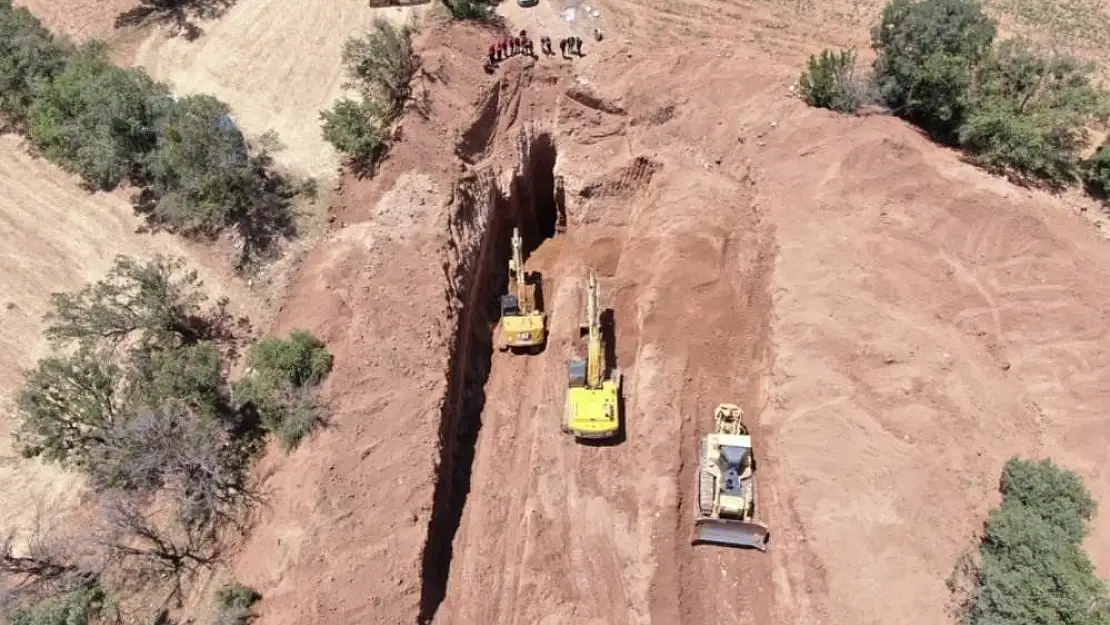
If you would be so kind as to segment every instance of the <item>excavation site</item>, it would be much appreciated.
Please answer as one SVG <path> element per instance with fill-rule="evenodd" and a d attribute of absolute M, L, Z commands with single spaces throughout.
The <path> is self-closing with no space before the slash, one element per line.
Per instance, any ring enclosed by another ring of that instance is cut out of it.
<path fill-rule="evenodd" d="M 649 153 L 626 153 L 630 114 L 622 106 L 541 67 L 512 67 L 478 105 L 472 126 L 462 128 L 457 154 L 467 163 L 467 174 L 452 180 L 447 208 L 445 282 L 457 329 L 452 339 L 445 396 L 440 413 L 435 491 L 422 558 L 419 621 L 439 623 L 636 622 L 649 618 L 681 620 L 711 611 L 734 622 L 763 623 L 770 610 L 760 595 L 770 584 L 766 558 L 736 550 L 694 550 L 687 538 L 693 511 L 682 503 L 701 434 L 712 425 L 712 406 L 725 401 L 744 403 L 750 423 L 757 423 L 767 328 L 766 281 L 770 256 L 751 257 L 770 243 L 765 227 L 746 208 L 748 189 L 728 177 L 678 169 Z M 568 360 L 585 357 L 586 277 L 592 269 L 598 277 L 606 364 L 623 371 L 621 434 L 603 445 L 577 440 L 561 430 L 568 389 Z M 538 277 L 537 304 L 547 316 L 547 339 L 542 351 L 497 350 L 502 298 L 509 285 L 512 229 L 520 230 L 525 273 Z M 670 175 L 716 189 L 724 210 L 704 212 L 666 195 Z M 723 568 L 734 569 L 751 589 L 723 600 L 715 584 L 686 582 Z"/>
<path fill-rule="evenodd" d="M 1075 205 L 978 170 L 894 116 L 878 113 L 847 115 L 809 106 L 796 95 L 800 70 L 820 47 L 798 24 L 813 22 L 814 34 L 837 33 L 823 8 L 721 2 L 600 0 L 584 5 L 499 3 L 510 31 L 441 15 L 444 3 L 432 2 L 412 44 L 419 62 L 403 112 L 390 131 L 388 149 L 371 172 L 345 172 L 323 186 L 317 236 L 290 246 L 290 276 L 260 275 L 253 290 L 272 280 L 275 336 L 307 328 L 333 351 L 334 368 L 319 392 L 329 422 L 289 453 L 274 447 L 258 465 L 267 501 L 226 573 L 263 595 L 253 609 L 265 625 L 374 624 L 468 625 L 955 624 L 948 580 L 976 546 L 997 496 L 1000 467 L 1015 454 L 1052 458 L 1078 470 L 1094 495 L 1110 493 L 1103 415 L 1110 390 L 1110 342 L 1104 321 L 1110 306 L 1110 248 Z M 131 41 L 182 94 L 233 73 L 216 62 L 266 38 L 250 37 L 258 11 L 283 25 L 282 46 L 327 41 L 331 62 L 304 51 L 298 61 L 323 64 L 312 72 L 261 48 L 249 50 L 290 83 L 315 85 L 306 99 L 257 96 L 253 81 L 224 90 L 234 114 L 252 134 L 318 117 L 342 82 L 337 22 L 353 33 L 374 22 L 364 0 L 344 0 L 329 12 L 258 0 L 239 0 L 229 12 L 240 33 L 216 19 L 197 42 Z M 705 496 L 702 446 L 721 404 L 734 404 L 748 436 L 730 446 L 754 457 L 755 514 L 773 538 L 764 550 L 694 543 Z M 490 45 L 521 29 L 533 36 L 584 39 L 584 54 L 515 54 L 490 64 Z M 620 427 L 593 440 L 568 434 L 567 399 L 588 396 L 604 414 L 614 396 Z M 317 124 L 285 137 L 295 148 L 278 156 L 322 176 L 338 166 L 312 147 L 323 141 Z M 9 205 L 38 197 L 20 174 L 40 166 L 29 156 L 0 156 L 13 173 Z M 1110 526 L 1098 516 L 1087 538 L 1095 567 L 1110 568 Z M 591 336 L 606 367 L 582 366 Z M 98 193 L 82 214 L 94 215 L 114 199 Z M 59 206 L 77 205 L 75 192 L 45 194 Z M 583 331 L 588 309 L 598 312 L 598 332 Z M 393 19 L 424 5 L 380 9 Z M 19 231 L 37 221 L 29 204 Z M 62 172 L 49 179 L 53 189 L 69 182 Z"/>
<path fill-rule="evenodd" d="M 565 209 L 561 195 L 557 196 L 554 170 L 557 154 L 551 135 L 541 134 L 523 139 L 519 165 L 513 171 L 510 183 L 502 190 L 494 172 L 483 172 L 460 180 L 454 190 L 452 229 L 462 259 L 447 276 L 452 296 L 461 302 L 456 338 L 450 355 L 449 376 L 440 425 L 440 458 L 435 487 L 435 499 L 422 566 L 421 622 L 430 622 L 446 595 L 453 554 L 453 541 L 461 523 L 471 485 L 473 464 L 487 400 L 486 386 L 493 366 L 494 342 L 493 332 L 500 320 L 499 297 L 506 292 L 509 278 L 510 234 L 514 228 L 519 229 L 526 258 L 565 227 Z M 542 308 L 542 289 L 537 301 Z"/>

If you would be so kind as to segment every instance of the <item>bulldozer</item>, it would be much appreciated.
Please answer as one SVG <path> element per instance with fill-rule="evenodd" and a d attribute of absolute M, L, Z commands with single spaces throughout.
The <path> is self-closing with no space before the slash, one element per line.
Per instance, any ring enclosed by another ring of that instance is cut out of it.
<path fill-rule="evenodd" d="M 715 431 L 706 435 L 701 444 L 697 477 L 697 508 L 692 543 L 755 548 L 766 552 L 769 537 L 768 527 L 756 519 L 756 494 L 754 477 L 755 463 L 752 452 L 752 438 L 742 419 L 742 411 L 738 405 L 725 403 L 715 408 Z"/>
<path fill-rule="evenodd" d="M 564 433 L 571 434 L 577 439 L 607 439 L 616 436 L 620 429 L 619 399 L 622 373 L 614 367 L 606 378 L 605 348 L 601 327 L 600 291 L 596 273 L 590 268 L 587 281 L 586 320 L 580 327 L 587 338 L 587 359 L 573 358 L 568 363 L 569 377 L 565 421 L 562 427 Z"/>
<path fill-rule="evenodd" d="M 542 349 L 547 337 L 546 326 L 546 314 L 537 309 L 536 294 L 537 286 L 524 269 L 523 252 L 523 243 L 519 228 L 513 227 L 511 234 L 511 245 L 512 251 L 509 261 L 509 278 L 507 292 L 500 297 L 501 351 L 527 351 L 536 352 Z"/>

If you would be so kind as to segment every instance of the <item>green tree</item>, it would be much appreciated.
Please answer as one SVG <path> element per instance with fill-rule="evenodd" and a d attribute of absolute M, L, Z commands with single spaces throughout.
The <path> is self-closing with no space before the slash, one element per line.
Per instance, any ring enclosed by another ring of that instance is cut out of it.
<path fill-rule="evenodd" d="M 206 299 L 201 290 L 203 286 L 195 271 L 187 269 L 184 259 L 158 256 L 144 264 L 123 255 L 117 256 L 106 278 L 85 287 L 75 294 L 57 293 L 52 296 L 53 311 L 47 315 L 46 337 L 56 343 L 101 341 L 111 345 L 134 339 L 141 350 L 156 347 L 165 348 L 194 343 L 205 337 L 204 320 L 199 316 L 200 306 Z"/>
<path fill-rule="evenodd" d="M 213 234 L 221 228 L 234 223 L 234 213 L 253 200 L 245 180 L 249 175 L 247 145 L 241 133 L 231 124 L 227 105 L 209 95 L 194 95 L 179 99 L 159 128 L 156 146 L 146 161 L 146 175 L 150 190 L 157 200 L 153 211 L 157 222 L 170 224 L 183 231 Z"/>
<path fill-rule="evenodd" d="M 383 18 L 375 18 L 371 31 L 361 38 L 351 38 L 345 42 L 342 54 L 343 63 L 352 81 L 350 85 L 360 90 L 367 100 L 374 103 L 386 117 L 391 117 L 398 112 L 410 93 L 410 82 L 416 67 L 416 58 L 411 44 L 412 27 L 408 25 L 397 26 Z"/>
<path fill-rule="evenodd" d="M 996 26 L 983 12 L 979 3 L 974 0 L 893 0 L 884 10 L 881 21 L 872 31 L 872 46 L 878 53 L 873 69 L 878 96 L 893 111 L 932 133 L 941 140 L 950 141 L 954 139 L 966 113 L 966 92 L 970 87 L 970 70 L 990 49 L 996 33 Z"/>
<path fill-rule="evenodd" d="M 16 405 L 22 420 L 16 438 L 24 457 L 40 457 L 79 468 L 87 468 L 94 449 L 103 444 L 114 425 L 124 418 L 128 406 L 121 388 L 124 375 L 120 368 L 87 346 L 70 355 L 46 358 L 27 374 L 24 386 L 17 398 Z"/>
<path fill-rule="evenodd" d="M 179 403 L 207 418 L 214 419 L 220 418 L 227 410 L 226 391 L 219 351 L 216 345 L 206 342 L 178 348 L 156 351 L 139 356 L 133 382 L 136 402 L 150 408 Z"/>
<path fill-rule="evenodd" d="M 818 56 L 811 55 L 805 70 L 799 80 L 799 90 L 806 102 L 812 106 L 848 113 L 856 111 L 861 103 L 860 90 L 854 75 L 856 55 L 854 51 L 846 50 L 836 53 L 826 49 Z"/>
<path fill-rule="evenodd" d="M 0 0 L 0 115 L 13 125 L 21 126 L 33 101 L 32 95 L 37 85 L 50 82 L 64 67 L 68 50 L 54 38 L 26 8 L 13 8 L 10 0 Z"/>
<path fill-rule="evenodd" d="M 211 96 L 199 95 L 179 99 L 159 127 L 156 146 L 145 161 L 145 177 L 148 187 L 141 196 L 139 208 L 146 213 L 152 225 L 187 235 L 211 237 L 229 228 L 237 231 L 243 239 L 243 263 L 247 262 L 254 251 L 267 248 L 275 237 L 294 233 L 291 201 L 294 194 L 285 178 L 274 171 L 272 159 L 265 149 L 252 155 L 247 142 L 231 120 L 227 105 Z"/>
<path fill-rule="evenodd" d="M 1088 142 L 1087 122 L 1102 115 L 1103 97 L 1090 78 L 1094 67 L 1069 57 L 1047 57 L 1035 54 L 1027 42 L 1015 40 L 1003 43 L 983 60 L 976 73 L 976 84 L 971 97 L 971 112 L 959 133 L 960 144 L 976 155 L 976 160 L 988 168 L 999 170 L 1014 170 L 1049 181 L 1068 182 L 1076 179 L 1079 152 Z"/>
<path fill-rule="evenodd" d="M 340 99 L 331 109 L 322 112 L 320 116 L 324 138 L 350 158 L 352 164 L 361 169 L 369 166 L 381 151 L 389 124 L 397 117 L 410 94 L 410 83 L 417 66 L 417 60 L 412 47 L 412 27 L 408 25 L 397 26 L 385 19 L 376 18 L 371 30 L 364 37 L 348 39 L 343 48 L 343 61 L 349 80 L 346 86 L 359 90 L 361 100 Z"/>
<path fill-rule="evenodd" d="M 277 437 L 285 449 L 292 449 L 320 423 L 319 409 L 315 402 L 314 389 L 331 371 L 333 360 L 325 345 L 306 331 L 296 330 L 287 339 L 273 338 L 265 339 L 252 346 L 247 358 L 248 372 L 236 385 L 236 395 L 242 409 L 256 412 L 263 426 Z"/>
<path fill-rule="evenodd" d="M 966 621 L 968 625 L 998 625 L 1010 623 L 1029 625 L 1105 625 L 1110 622 L 1110 598 L 1105 583 L 1096 576 L 1094 568 L 1082 546 L 1088 523 L 1095 515 L 1096 505 L 1079 477 L 1047 460 L 1038 462 L 1014 458 L 1007 463 L 1001 480 L 1002 505 L 990 513 L 980 547 L 981 565 L 978 577 L 979 586 L 970 606 Z"/>
<path fill-rule="evenodd" d="M 320 112 L 324 139 L 333 145 L 338 151 L 347 155 L 357 167 L 367 167 L 374 161 L 384 144 L 383 130 L 379 127 L 380 112 L 371 102 L 354 100 L 343 98 L 335 103 L 331 109 Z"/>
<path fill-rule="evenodd" d="M 142 159 L 155 145 L 157 121 L 168 111 L 172 101 L 166 87 L 153 81 L 142 71 L 115 67 L 106 57 L 104 43 L 92 43 L 84 46 L 70 57 L 64 70 L 51 82 L 37 84 L 29 114 L 30 137 L 37 148 L 48 158 L 81 177 L 90 188 L 108 190 L 139 173 Z"/>

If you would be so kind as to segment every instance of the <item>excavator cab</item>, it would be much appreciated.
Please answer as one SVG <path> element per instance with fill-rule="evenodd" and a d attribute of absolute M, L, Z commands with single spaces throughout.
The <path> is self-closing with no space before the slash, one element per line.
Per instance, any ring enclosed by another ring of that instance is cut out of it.
<path fill-rule="evenodd" d="M 520 314 L 520 310 L 519 301 L 517 297 L 513 295 L 502 295 L 500 298 L 501 316 L 502 318 L 516 316 Z"/>

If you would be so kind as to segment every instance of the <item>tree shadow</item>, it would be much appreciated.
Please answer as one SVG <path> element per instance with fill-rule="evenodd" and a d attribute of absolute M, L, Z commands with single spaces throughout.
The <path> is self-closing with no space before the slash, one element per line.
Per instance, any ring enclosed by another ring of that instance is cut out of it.
<path fill-rule="evenodd" d="M 151 24 L 170 25 L 176 28 L 175 35 L 182 36 L 188 41 L 194 41 L 202 35 L 203 31 L 195 22 L 199 20 L 215 19 L 220 17 L 235 4 L 237 0 L 141 0 L 140 5 L 123 12 L 116 17 L 114 25 L 118 28 Z"/>

